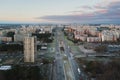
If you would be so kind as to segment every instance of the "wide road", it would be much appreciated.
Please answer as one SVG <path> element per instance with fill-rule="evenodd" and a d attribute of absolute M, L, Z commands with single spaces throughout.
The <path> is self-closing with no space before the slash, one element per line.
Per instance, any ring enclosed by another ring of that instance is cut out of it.
<path fill-rule="evenodd" d="M 74 58 L 71 52 L 70 53 L 70 48 L 67 43 L 68 42 L 64 39 L 64 35 L 62 31 L 61 34 L 64 45 L 64 47 L 65 51 L 64 51 L 67 56 L 71 69 L 71 70 L 73 74 L 74 79 L 76 80 L 80 80 L 80 72 L 78 72 L 79 67 L 75 60 L 74 59 Z"/>
<path fill-rule="evenodd" d="M 64 68 L 63 63 L 64 65 L 61 53 L 59 46 L 59 40 L 58 35 L 58 31 L 56 31 L 55 34 L 56 45 L 55 52 L 56 50 L 55 58 L 54 67 L 53 76 L 53 80 L 66 80 Z"/>
<path fill-rule="evenodd" d="M 83 73 L 83 69 L 82 71 L 81 69 L 76 61 L 73 56 L 73 54 L 70 47 L 67 42 L 68 42 L 65 38 L 63 32 L 61 32 L 62 38 L 64 45 L 65 53 L 67 56 L 71 67 L 75 78 L 75 80 L 88 80 L 88 79 L 84 72 Z"/>
<path fill-rule="evenodd" d="M 64 79 L 67 80 L 79 80 L 79 77 L 76 77 L 76 75 L 78 72 L 79 71 L 75 72 L 77 71 L 73 71 L 76 69 L 77 70 L 76 68 L 74 69 L 72 65 L 75 65 L 71 63 L 71 59 L 73 59 L 69 53 L 69 49 L 65 47 L 68 45 L 65 43 L 64 36 L 61 30 L 58 29 L 56 35 L 57 36 L 59 37 L 56 37 L 56 41 L 57 41 L 56 45 L 57 49 L 56 47 L 57 52 L 56 52 L 58 56 L 56 56 L 56 57 L 57 64 L 63 65 L 62 66 L 64 74 Z M 61 44 L 64 48 L 64 51 L 60 50 L 60 48 Z M 61 64 L 58 62 L 61 61 Z M 57 75 L 58 77 L 60 76 L 58 75 Z M 56 79 L 58 80 L 60 78 Z M 59 58 L 59 61 L 57 61 L 58 60 Z M 59 70 L 61 69 L 57 69 Z M 57 71 L 59 72 L 61 71 Z M 62 78 L 61 80 L 63 80 Z"/>
<path fill-rule="evenodd" d="M 64 36 L 63 32 L 59 29 L 58 28 L 55 34 L 56 46 L 55 50 L 56 48 L 55 60 L 54 65 L 54 69 L 53 73 L 54 72 L 53 76 L 53 80 L 87 80 L 84 76 L 84 75 L 81 71 L 77 63 L 74 59 L 73 54 L 72 54 L 69 46 L 68 45 L 67 41 L 64 37 Z M 64 48 L 64 51 L 60 50 L 61 42 Z"/>

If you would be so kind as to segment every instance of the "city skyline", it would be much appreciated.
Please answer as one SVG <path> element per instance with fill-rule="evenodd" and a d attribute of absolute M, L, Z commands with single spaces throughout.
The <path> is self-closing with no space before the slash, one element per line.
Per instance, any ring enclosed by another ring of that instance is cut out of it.
<path fill-rule="evenodd" d="M 120 20 L 120 0 L 91 0 L 75 0 L 77 1 L 69 0 L 50 0 L 52 1 L 44 0 L 45 1 L 35 0 L 0 0 L 0 4 L 1 6 L 0 8 L 1 12 L 0 19 L 0 23 L 80 23 L 84 24 L 91 23 L 95 24 L 104 23 L 116 23 L 118 24 Z"/>

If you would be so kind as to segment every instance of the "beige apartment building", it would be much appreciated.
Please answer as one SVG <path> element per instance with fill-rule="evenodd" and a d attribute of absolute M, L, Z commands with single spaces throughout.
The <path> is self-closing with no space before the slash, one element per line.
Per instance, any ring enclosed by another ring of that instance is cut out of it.
<path fill-rule="evenodd" d="M 36 44 L 36 37 L 25 37 L 24 40 L 24 62 L 35 62 L 36 54 L 37 49 Z"/>

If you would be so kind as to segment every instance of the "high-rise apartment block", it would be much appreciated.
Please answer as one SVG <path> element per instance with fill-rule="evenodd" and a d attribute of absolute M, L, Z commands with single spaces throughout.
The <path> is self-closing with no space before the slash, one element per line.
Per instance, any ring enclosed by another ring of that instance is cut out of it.
<path fill-rule="evenodd" d="M 36 37 L 25 37 L 24 40 L 24 62 L 35 62 L 36 52 L 37 51 L 36 48 L 37 50 L 36 45 Z"/>

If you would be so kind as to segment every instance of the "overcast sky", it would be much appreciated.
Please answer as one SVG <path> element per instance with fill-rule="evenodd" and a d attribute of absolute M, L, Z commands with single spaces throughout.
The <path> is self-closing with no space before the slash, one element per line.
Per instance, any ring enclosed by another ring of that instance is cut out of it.
<path fill-rule="evenodd" d="M 92 24 L 101 23 L 119 23 L 120 21 L 120 0 L 0 0 L 0 23 L 31 23 L 29 22 L 36 23 L 48 23 L 46 22 L 55 23 L 94 23 Z"/>

